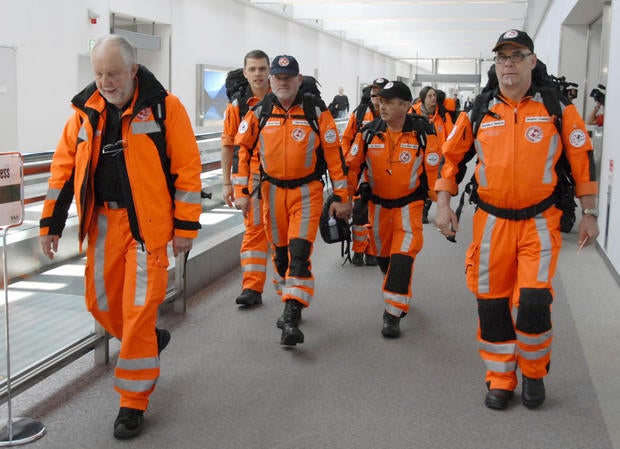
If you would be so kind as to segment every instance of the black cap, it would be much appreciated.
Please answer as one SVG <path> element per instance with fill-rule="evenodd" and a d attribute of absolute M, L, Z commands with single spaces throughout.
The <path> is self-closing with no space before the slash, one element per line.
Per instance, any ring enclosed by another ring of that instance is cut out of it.
<path fill-rule="evenodd" d="M 388 79 L 381 77 L 374 79 L 370 84 L 371 87 L 377 87 L 381 89 L 385 88 L 384 87 L 389 81 Z"/>
<path fill-rule="evenodd" d="M 512 44 L 524 48 L 528 49 L 532 52 L 534 52 L 534 45 L 532 40 L 526 32 L 518 30 L 512 29 L 501 34 L 496 44 L 492 50 L 494 53 L 501 45 L 508 44 Z"/>
<path fill-rule="evenodd" d="M 400 81 L 390 81 L 384 86 L 382 90 L 377 93 L 378 96 L 388 99 L 395 98 L 399 98 L 406 101 L 411 102 L 412 100 L 412 95 L 410 90 L 408 86 L 404 83 Z"/>
<path fill-rule="evenodd" d="M 285 55 L 279 55 L 274 58 L 271 65 L 270 72 L 271 75 L 284 74 L 290 76 L 297 76 L 299 73 L 299 66 L 297 61 L 293 56 Z"/>

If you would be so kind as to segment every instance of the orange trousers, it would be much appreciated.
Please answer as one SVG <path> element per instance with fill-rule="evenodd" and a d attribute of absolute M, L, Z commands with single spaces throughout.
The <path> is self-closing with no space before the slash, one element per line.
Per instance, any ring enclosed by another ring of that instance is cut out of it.
<path fill-rule="evenodd" d="M 165 298 L 168 278 L 168 260 L 166 246 L 148 253 L 132 236 L 126 209 L 112 209 L 105 206 L 97 206 L 93 220 L 88 231 L 88 241 L 85 277 L 85 296 L 87 308 L 98 322 L 113 336 L 121 341 L 120 352 L 116 366 L 114 388 L 120 395 L 120 406 L 146 410 L 150 394 L 154 390 L 160 371 L 155 325 L 159 306 Z"/>
<path fill-rule="evenodd" d="M 486 381 L 489 388 L 514 390 L 517 384 L 516 367 L 520 369 L 525 376 L 533 378 L 543 378 L 548 372 L 550 362 L 553 333 L 551 318 L 551 306 L 553 299 L 552 281 L 562 243 L 559 227 L 562 212 L 554 206 L 531 219 L 517 221 L 498 218 L 479 209 L 475 212 L 473 222 L 473 240 L 466 254 L 466 276 L 469 289 L 476 295 L 478 306 L 478 333 L 479 353 L 486 367 Z M 513 314 L 516 310 L 516 320 Z"/>
<path fill-rule="evenodd" d="M 323 183 L 319 181 L 313 181 L 296 188 L 286 188 L 278 187 L 268 182 L 262 182 L 262 193 L 265 228 L 268 240 L 273 246 L 272 258 L 274 266 L 274 286 L 284 303 L 290 299 L 295 299 L 306 307 L 310 304 L 314 295 L 314 277 L 311 270 L 311 256 L 323 205 Z"/>
<path fill-rule="evenodd" d="M 423 246 L 423 232 L 422 217 L 423 201 L 414 201 L 400 208 L 386 208 L 369 201 L 369 210 L 370 226 L 372 230 L 371 237 L 371 246 L 376 249 L 380 268 L 385 274 L 382 288 L 386 311 L 392 315 L 399 317 L 408 312 L 413 294 L 412 289 L 415 258 Z"/>
<path fill-rule="evenodd" d="M 245 231 L 241 245 L 240 254 L 242 273 L 242 289 L 251 289 L 262 293 L 263 291 L 266 278 L 266 269 L 268 249 L 268 242 L 263 221 L 262 200 L 256 195 L 251 198 L 249 211 L 244 218 Z M 258 183 L 259 173 L 252 173 L 249 189 L 251 192 Z"/>

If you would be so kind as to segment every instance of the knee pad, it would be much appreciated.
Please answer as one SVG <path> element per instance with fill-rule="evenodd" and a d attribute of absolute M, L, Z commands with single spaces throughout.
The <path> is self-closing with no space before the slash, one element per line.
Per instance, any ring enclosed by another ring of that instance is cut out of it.
<path fill-rule="evenodd" d="M 352 225 L 364 225 L 369 222 L 368 217 L 368 203 L 361 200 L 357 200 L 353 202 L 352 221 Z"/>
<path fill-rule="evenodd" d="M 310 277 L 311 273 L 309 268 L 310 264 L 311 242 L 304 239 L 292 239 L 289 243 L 290 260 L 289 269 L 289 275 L 297 277 Z"/>
<path fill-rule="evenodd" d="M 288 250 L 288 246 L 274 246 L 274 264 L 277 271 L 280 277 L 284 278 L 289 265 Z"/>
<path fill-rule="evenodd" d="M 412 271 L 414 259 L 410 256 L 402 254 L 393 254 L 390 258 L 389 269 L 385 284 L 385 290 L 396 293 L 406 295 L 409 290 L 409 285 L 412 274 Z"/>
<path fill-rule="evenodd" d="M 383 274 L 386 274 L 388 269 L 390 260 L 389 257 L 377 257 L 378 265 Z"/>
<path fill-rule="evenodd" d="M 550 290 L 547 288 L 521 288 L 520 294 L 516 328 L 520 331 L 531 334 L 541 334 L 551 329 L 551 313 L 550 306 L 553 300 Z"/>
<path fill-rule="evenodd" d="M 478 299 L 478 312 L 481 335 L 482 340 L 492 342 L 502 342 L 516 339 L 508 298 L 499 298 L 497 299 Z"/>

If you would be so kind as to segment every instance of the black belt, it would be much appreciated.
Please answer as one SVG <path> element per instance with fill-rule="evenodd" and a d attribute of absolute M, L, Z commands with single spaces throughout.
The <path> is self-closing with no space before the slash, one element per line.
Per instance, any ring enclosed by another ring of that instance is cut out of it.
<path fill-rule="evenodd" d="M 532 218 L 548 209 L 555 204 L 556 198 L 555 193 L 540 202 L 526 208 L 516 209 L 500 208 L 487 203 L 478 198 L 477 206 L 484 211 L 499 218 L 514 220 L 524 220 Z"/>
<path fill-rule="evenodd" d="M 388 199 L 382 198 L 376 195 L 371 193 L 369 196 L 369 200 L 376 204 L 388 209 L 399 208 L 403 207 L 408 204 L 414 201 L 423 200 L 426 198 L 426 192 L 422 189 L 418 188 L 412 193 L 406 196 L 394 199 Z"/>

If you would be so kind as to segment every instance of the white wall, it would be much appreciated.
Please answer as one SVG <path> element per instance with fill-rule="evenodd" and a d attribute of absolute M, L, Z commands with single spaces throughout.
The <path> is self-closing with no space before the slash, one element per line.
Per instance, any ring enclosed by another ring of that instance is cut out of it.
<path fill-rule="evenodd" d="M 252 49 L 263 48 L 271 57 L 281 53 L 291 54 L 298 58 L 302 73 L 311 74 L 317 69 L 324 96 L 327 102 L 335 95 L 339 86 L 343 86 L 352 103 L 357 97 L 358 81 L 367 82 L 378 76 L 394 77 L 411 75 L 409 67 L 387 57 L 311 28 L 299 25 L 240 1 L 228 0 L 61 0 L 48 1 L 32 0 L 0 0 L 3 12 L 0 16 L 0 45 L 16 47 L 17 99 L 17 122 L 18 150 L 24 153 L 53 150 L 67 117 L 71 114 L 70 100 L 84 85 L 89 39 L 95 39 L 109 33 L 111 12 L 158 23 L 156 31 L 162 34 L 163 51 L 158 54 L 140 50 L 139 57 L 184 103 L 193 121 L 196 108 L 196 64 L 208 64 L 229 67 L 241 67 L 245 53 Z M 98 23 L 93 25 L 88 18 L 88 8 L 99 14 Z"/>

